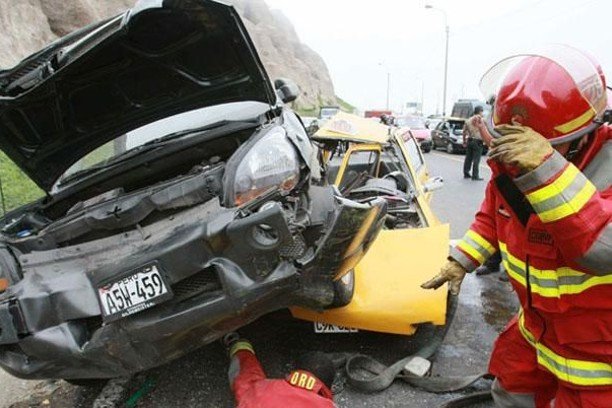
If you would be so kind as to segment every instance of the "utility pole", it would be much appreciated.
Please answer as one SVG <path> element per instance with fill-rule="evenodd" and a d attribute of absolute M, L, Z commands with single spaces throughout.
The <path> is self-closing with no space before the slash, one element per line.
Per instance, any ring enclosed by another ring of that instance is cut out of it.
<path fill-rule="evenodd" d="M 446 13 L 444 13 L 446 26 L 445 28 L 446 32 L 446 47 L 445 54 L 444 77 L 444 81 L 443 102 L 443 116 L 446 116 L 447 86 L 448 63 L 449 41 L 449 28 L 446 17 Z"/>
<path fill-rule="evenodd" d="M 423 115 L 424 99 L 424 82 L 422 79 L 421 84 L 421 99 L 420 101 L 421 105 L 420 109 L 421 115 Z"/>
<path fill-rule="evenodd" d="M 450 29 L 448 24 L 447 13 L 442 9 L 441 9 L 428 4 L 424 6 L 427 9 L 431 9 L 440 11 L 444 17 L 445 30 L 446 38 L 445 51 L 444 74 L 443 103 L 442 108 L 442 112 L 443 116 L 446 116 L 446 109 L 447 87 L 448 60 L 449 44 L 449 33 Z"/>
<path fill-rule="evenodd" d="M 386 70 L 387 75 L 387 79 L 386 100 L 386 110 L 389 110 L 390 106 L 390 80 L 391 74 L 389 69 L 387 65 L 383 62 L 379 62 L 378 65 L 382 67 Z"/>
<path fill-rule="evenodd" d="M 389 110 L 390 102 L 390 72 L 387 72 L 387 83 L 386 102 L 386 110 Z"/>

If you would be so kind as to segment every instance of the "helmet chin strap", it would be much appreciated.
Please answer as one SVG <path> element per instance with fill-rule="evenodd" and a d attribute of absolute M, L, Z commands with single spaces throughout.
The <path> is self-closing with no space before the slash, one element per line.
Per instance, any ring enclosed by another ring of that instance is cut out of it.
<path fill-rule="evenodd" d="M 568 150 L 564 157 L 569 161 L 572 161 L 581 150 L 581 142 L 585 134 L 589 137 L 593 137 L 596 129 L 600 126 L 606 123 L 612 123 L 612 109 L 607 109 L 604 113 L 600 119 L 595 119 L 589 128 L 585 129 L 586 133 L 581 136 L 576 138 L 577 139 L 572 140 Z M 592 127 L 595 126 L 595 129 Z"/>
<path fill-rule="evenodd" d="M 580 149 L 580 143 L 582 139 L 583 138 L 579 138 L 572 141 L 568 150 L 565 156 L 566 159 L 571 162 L 575 156 L 579 153 Z"/>

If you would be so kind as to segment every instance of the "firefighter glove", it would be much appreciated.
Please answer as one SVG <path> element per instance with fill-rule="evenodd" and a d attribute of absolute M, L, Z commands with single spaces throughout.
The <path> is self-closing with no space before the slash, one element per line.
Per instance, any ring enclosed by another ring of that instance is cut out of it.
<path fill-rule="evenodd" d="M 254 349 L 252 345 L 248 340 L 244 339 L 240 339 L 231 344 L 229 348 L 228 353 L 230 358 L 232 358 L 237 352 L 242 351 L 248 351 L 252 353 L 253 354 L 255 354 Z"/>
<path fill-rule="evenodd" d="M 502 135 L 502 137 L 495 139 L 491 142 L 491 149 L 488 156 L 502 164 L 517 167 L 523 174 L 532 171 L 543 163 L 553 152 L 553 148 L 547 139 L 529 127 L 517 125 L 502 125 L 495 128 L 496 131 Z"/>
<path fill-rule="evenodd" d="M 422 284 L 421 287 L 425 289 L 437 289 L 445 283 L 449 281 L 449 290 L 452 295 L 458 295 L 459 293 L 460 287 L 465 275 L 467 272 L 465 268 L 455 260 L 450 260 L 441 268 L 441 272 L 436 276 L 430 280 Z"/>

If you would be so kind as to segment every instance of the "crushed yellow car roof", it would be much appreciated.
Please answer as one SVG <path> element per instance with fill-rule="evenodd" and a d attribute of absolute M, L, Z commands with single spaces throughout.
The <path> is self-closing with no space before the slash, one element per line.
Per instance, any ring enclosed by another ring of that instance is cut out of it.
<path fill-rule="evenodd" d="M 344 140 L 356 142 L 362 142 L 384 144 L 388 143 L 389 137 L 389 127 L 373 120 L 342 112 L 339 112 L 327 121 L 312 137 L 314 140 Z"/>

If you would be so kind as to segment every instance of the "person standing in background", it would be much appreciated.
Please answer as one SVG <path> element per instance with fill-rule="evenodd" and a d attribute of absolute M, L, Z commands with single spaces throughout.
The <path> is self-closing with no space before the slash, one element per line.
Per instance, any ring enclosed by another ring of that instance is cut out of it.
<path fill-rule="evenodd" d="M 464 178 L 470 178 L 473 180 L 483 180 L 479 175 L 479 166 L 484 144 L 485 143 L 484 136 L 481 132 L 480 129 L 483 123 L 483 106 L 476 106 L 474 110 L 474 115 L 466 120 L 463 129 L 463 144 L 466 149 L 466 153 L 463 170 Z M 470 175 L 470 166 L 472 170 Z"/>

